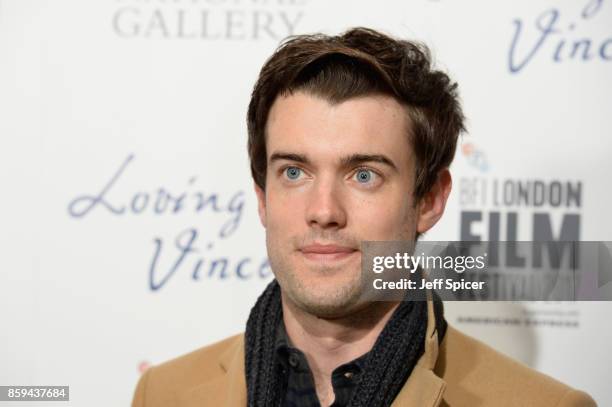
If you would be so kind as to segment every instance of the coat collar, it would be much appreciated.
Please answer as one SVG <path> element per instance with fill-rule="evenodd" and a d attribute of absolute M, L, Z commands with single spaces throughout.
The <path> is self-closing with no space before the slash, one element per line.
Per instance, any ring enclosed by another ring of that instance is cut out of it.
<path fill-rule="evenodd" d="M 231 407 L 246 407 L 247 400 L 245 374 L 244 336 L 241 336 L 219 356 L 219 364 L 225 373 L 212 380 L 203 383 L 178 396 L 178 407 L 200 407 L 208 405 Z M 428 318 L 425 345 L 425 351 L 417 363 L 408 379 L 393 403 L 391 407 L 439 407 L 446 385 L 445 381 L 436 375 L 433 370 L 438 357 L 438 335 L 436 328 L 433 303 L 429 296 L 428 305 Z"/>

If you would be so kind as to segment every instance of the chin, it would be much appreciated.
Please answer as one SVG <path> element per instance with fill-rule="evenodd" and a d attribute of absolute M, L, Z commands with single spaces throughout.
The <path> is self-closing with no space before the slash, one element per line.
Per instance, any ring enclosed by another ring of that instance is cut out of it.
<path fill-rule="evenodd" d="M 345 316 L 353 312 L 359 307 L 360 301 L 363 297 L 363 290 L 359 281 L 354 281 L 350 283 L 342 285 L 338 284 L 329 284 L 327 288 L 321 289 L 321 284 L 314 284 L 300 287 L 294 290 L 288 290 L 287 294 L 294 303 L 302 310 L 312 315 L 322 318 L 336 318 Z"/>

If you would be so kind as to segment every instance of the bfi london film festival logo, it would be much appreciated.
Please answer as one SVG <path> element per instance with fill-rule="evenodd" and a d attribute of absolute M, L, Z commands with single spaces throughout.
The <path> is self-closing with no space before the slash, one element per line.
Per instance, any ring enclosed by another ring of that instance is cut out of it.
<path fill-rule="evenodd" d="M 465 143 L 461 149 L 461 155 L 475 174 L 459 179 L 460 211 L 460 241 L 579 241 L 583 195 L 583 182 L 578 180 L 514 178 L 510 179 L 493 176 L 491 161 L 485 152 L 472 143 Z M 470 313 L 459 315 L 456 320 L 457 324 L 486 325 L 499 325 L 523 327 L 545 327 L 576 329 L 580 327 L 580 312 L 572 305 L 564 306 L 556 306 L 553 315 L 550 308 L 540 308 L 531 305 L 509 308 L 486 308 L 486 312 Z M 505 268 L 512 267 L 508 258 L 504 258 L 495 266 Z"/>
<path fill-rule="evenodd" d="M 583 195 L 583 182 L 579 180 L 524 178 L 501 178 L 490 175 L 491 165 L 485 153 L 472 143 L 465 143 L 461 149 L 462 155 L 470 167 L 476 171 L 477 175 L 462 177 L 459 182 L 460 208 L 460 241 L 579 241 Z"/>
<path fill-rule="evenodd" d="M 122 39 L 153 39 L 202 40 L 214 41 L 219 40 L 233 41 L 248 40 L 272 40 L 277 41 L 297 33 L 305 17 L 304 9 L 310 0 L 117 0 L 112 14 L 111 23 L 113 32 Z"/>

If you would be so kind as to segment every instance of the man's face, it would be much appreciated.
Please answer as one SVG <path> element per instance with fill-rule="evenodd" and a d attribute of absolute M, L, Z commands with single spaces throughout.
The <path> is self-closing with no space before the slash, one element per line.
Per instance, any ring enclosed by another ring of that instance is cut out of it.
<path fill-rule="evenodd" d="M 408 138 L 409 124 L 406 109 L 392 98 L 385 96 L 364 96 L 333 105 L 324 99 L 301 91 L 291 95 L 279 96 L 271 108 L 267 124 L 267 173 L 265 193 L 257 188 L 260 216 L 266 231 L 267 248 L 271 266 L 286 298 L 305 311 L 321 317 L 340 317 L 356 309 L 362 290 L 360 241 L 370 241 L 415 239 L 417 211 L 413 198 L 415 174 L 415 158 Z"/>

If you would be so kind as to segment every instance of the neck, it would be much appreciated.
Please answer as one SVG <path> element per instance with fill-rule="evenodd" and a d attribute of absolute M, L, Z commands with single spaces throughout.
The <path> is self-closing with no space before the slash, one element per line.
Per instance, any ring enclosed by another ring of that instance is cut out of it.
<path fill-rule="evenodd" d="M 353 313 L 342 317 L 330 319 L 317 317 L 302 310 L 283 294 L 282 299 L 283 318 L 288 336 L 295 347 L 299 349 L 305 354 L 314 378 L 317 393 L 322 406 L 332 404 L 334 397 L 331 376 L 334 369 L 357 358 L 371 350 L 379 335 L 399 304 L 398 302 L 373 302 Z"/>

